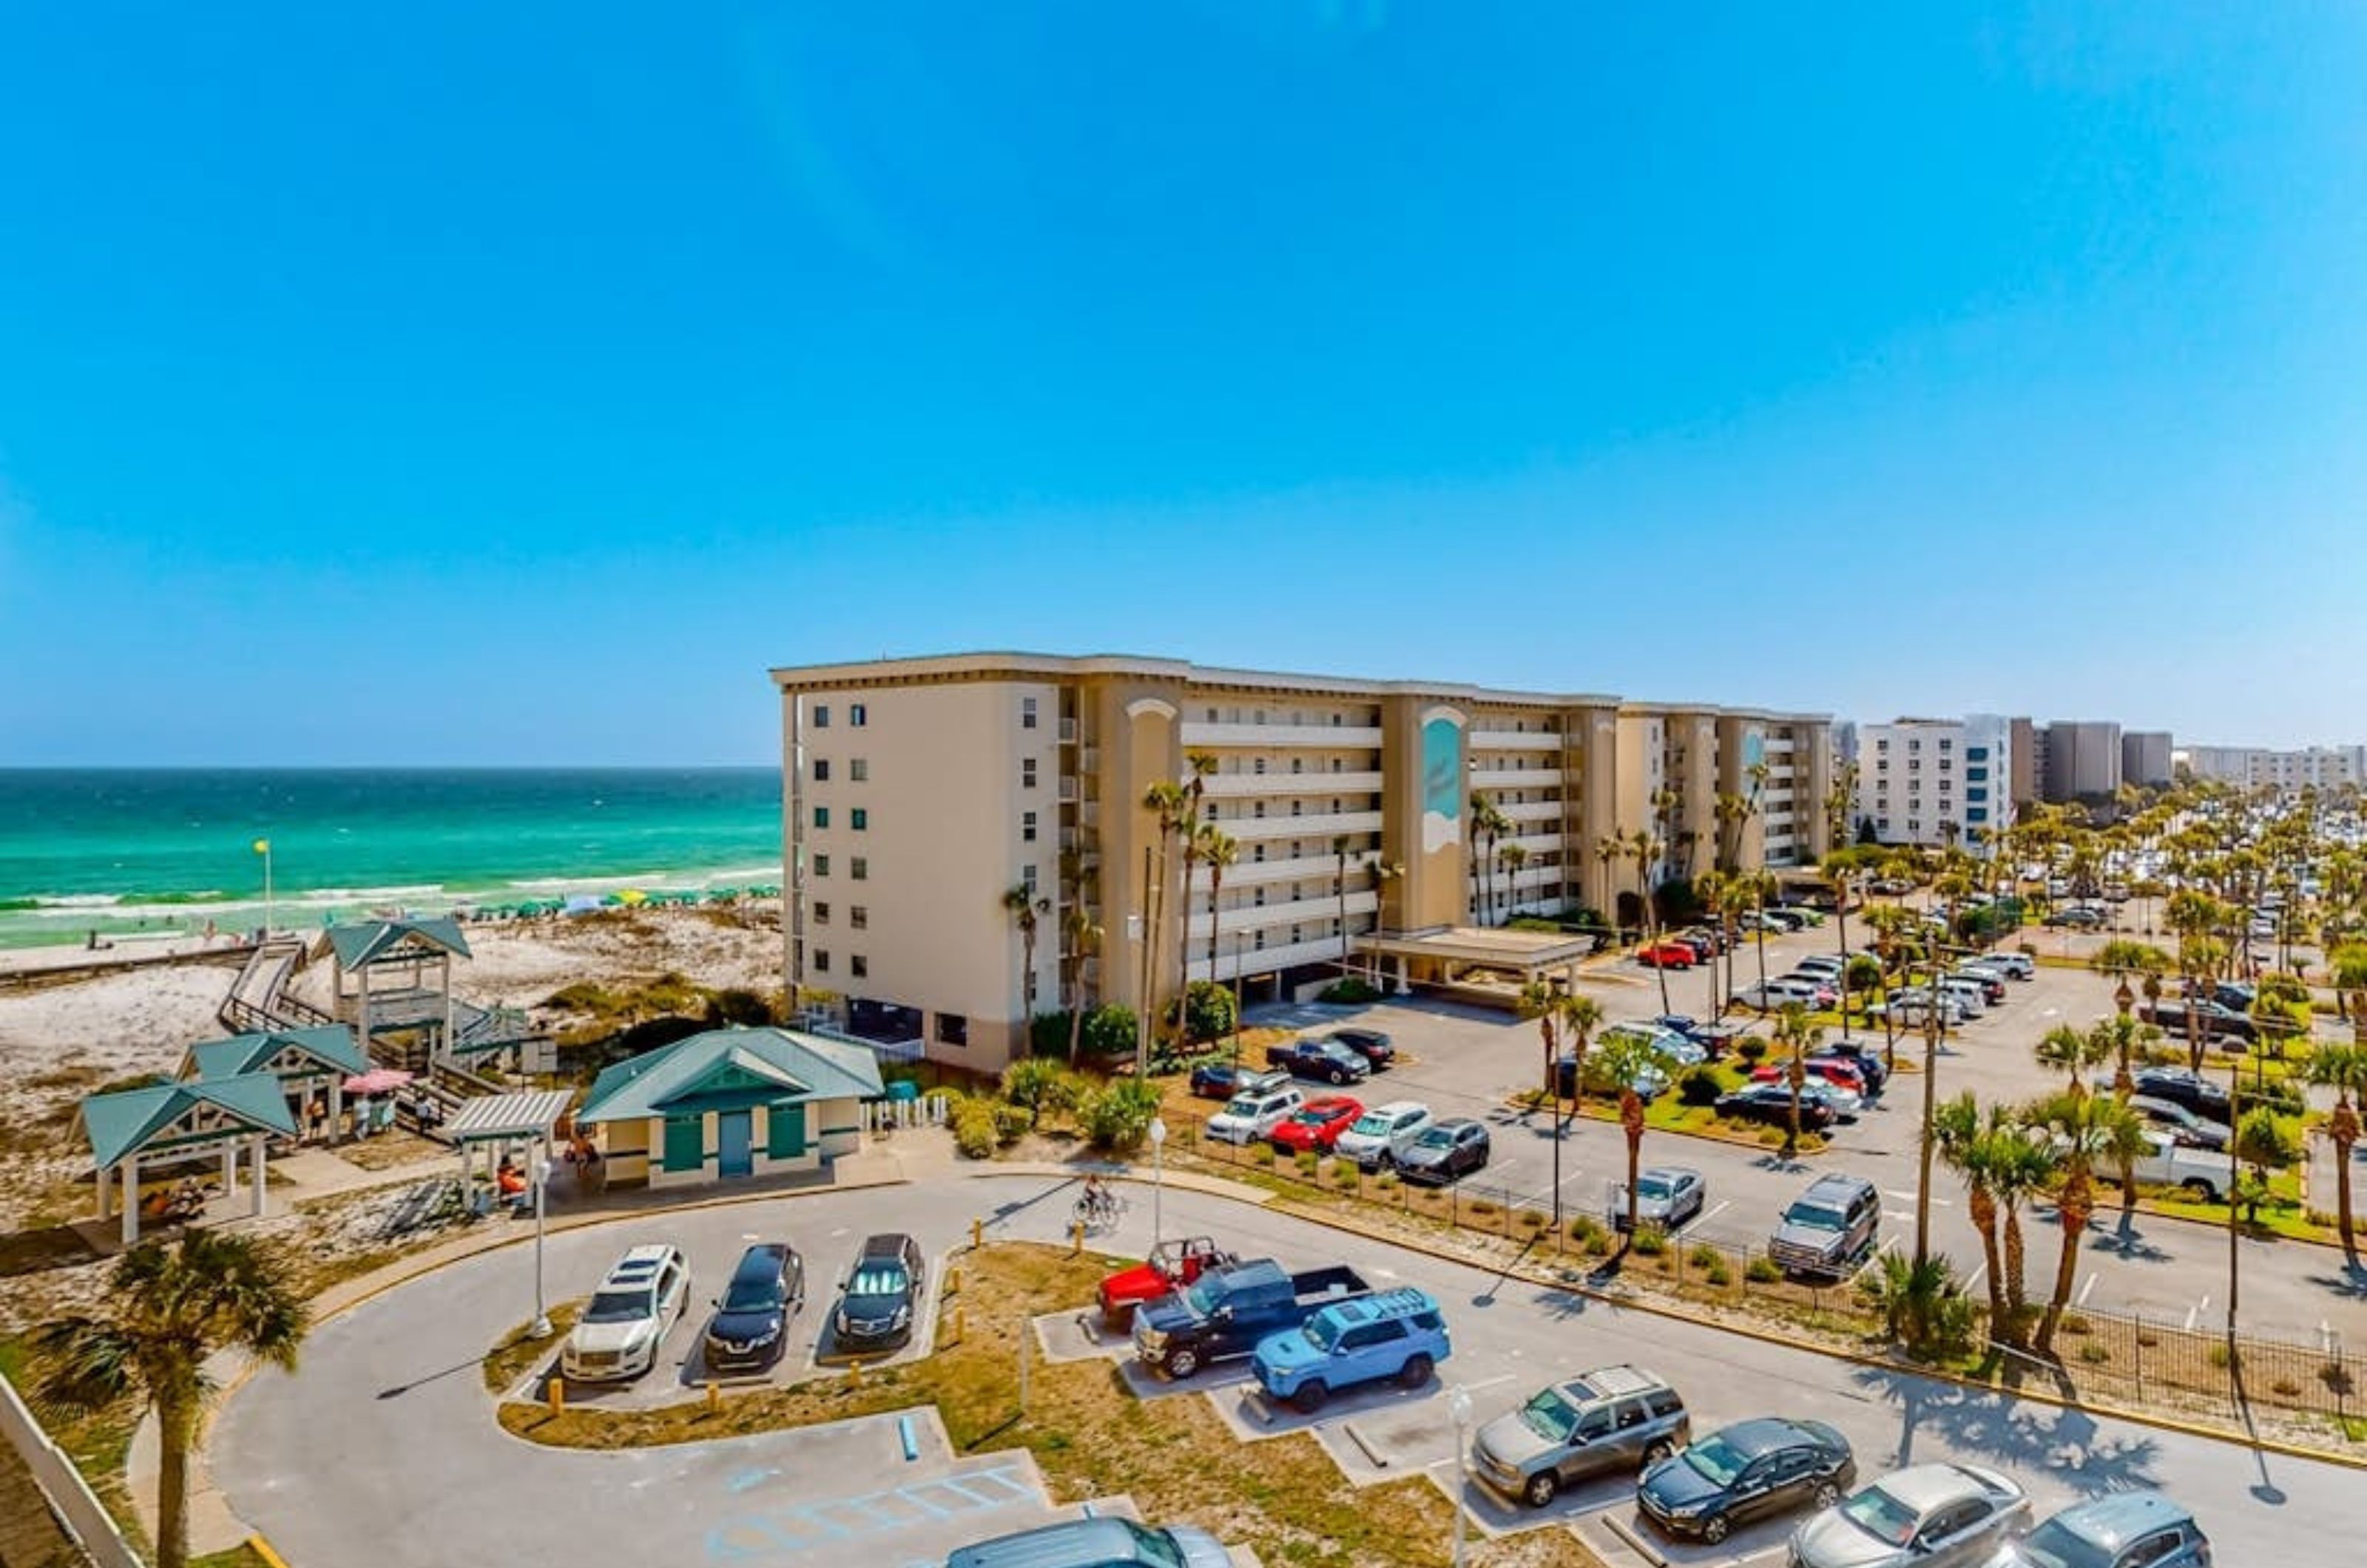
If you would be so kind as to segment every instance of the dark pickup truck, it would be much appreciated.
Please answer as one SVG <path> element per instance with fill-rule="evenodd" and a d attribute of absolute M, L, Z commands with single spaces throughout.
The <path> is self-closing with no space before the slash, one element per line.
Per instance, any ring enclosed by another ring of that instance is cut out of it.
<path fill-rule="evenodd" d="M 1361 1081 L 1371 1074 L 1372 1066 L 1365 1057 L 1351 1047 L 1330 1039 L 1301 1037 L 1268 1048 L 1267 1066 L 1288 1072 L 1297 1077 L 1325 1081 L 1337 1086 Z"/>
<path fill-rule="evenodd" d="M 1190 1286 L 1144 1303 L 1135 1310 L 1132 1336 L 1137 1356 L 1176 1379 L 1189 1378 L 1211 1362 L 1249 1357 L 1264 1337 L 1301 1327 L 1315 1312 L 1331 1303 L 1368 1293 L 1369 1286 L 1352 1268 L 1342 1265 L 1293 1274 L 1271 1259 L 1260 1259 L 1208 1272 Z"/>

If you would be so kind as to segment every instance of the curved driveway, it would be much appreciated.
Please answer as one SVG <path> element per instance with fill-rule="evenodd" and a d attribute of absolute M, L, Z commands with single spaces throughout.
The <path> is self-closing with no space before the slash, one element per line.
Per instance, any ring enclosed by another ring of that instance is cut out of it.
<path fill-rule="evenodd" d="M 852 1463 L 798 1433 L 611 1454 L 545 1450 L 501 1432 L 476 1367 L 486 1346 L 531 1312 L 531 1249 L 516 1247 L 465 1260 L 374 1299 L 314 1333 L 297 1374 L 258 1373 L 231 1402 L 215 1427 L 212 1475 L 232 1507 L 300 1568 L 380 1568 L 582 1558 L 617 1564 L 894 1562 L 1041 1517 L 1021 1502 L 966 1533 L 959 1523 L 902 1535 L 874 1488 L 895 1483 L 893 1455 Z M 2046 1507 L 2088 1492 L 2136 1484 L 2168 1487 L 2196 1510 L 2228 1562 L 2327 1562 L 2332 1542 L 2367 1539 L 2367 1492 L 2359 1472 L 1884 1372 L 1519 1284 L 1222 1199 L 1172 1190 L 1164 1196 L 1168 1230 L 1205 1232 L 1297 1264 L 1342 1258 L 1373 1274 L 1432 1290 L 1445 1303 L 1459 1351 L 1446 1376 L 1519 1365 L 1476 1396 L 1482 1419 L 1526 1394 L 1525 1384 L 1611 1360 L 1646 1360 L 1669 1374 L 1692 1404 L 1697 1428 L 1767 1411 L 1824 1417 L 1849 1435 L 1868 1474 L 1899 1461 L 1962 1456 L 2016 1472 Z M 1018 1176 L 929 1182 L 626 1218 L 549 1239 L 552 1299 L 583 1293 L 629 1240 L 671 1239 L 690 1250 L 701 1301 L 744 1237 L 787 1235 L 819 1261 L 807 1311 L 828 1311 L 834 1256 L 873 1229 L 909 1229 L 938 1258 L 983 1216 L 1005 1237 L 1054 1240 L 1070 1207 L 1067 1182 Z M 767 1501 L 826 1468 L 841 1472 L 883 1534 L 869 1544 L 765 1524 Z M 1111 1249 L 1139 1252 L 1149 1242 L 1150 1193 L 1141 1188 Z"/>

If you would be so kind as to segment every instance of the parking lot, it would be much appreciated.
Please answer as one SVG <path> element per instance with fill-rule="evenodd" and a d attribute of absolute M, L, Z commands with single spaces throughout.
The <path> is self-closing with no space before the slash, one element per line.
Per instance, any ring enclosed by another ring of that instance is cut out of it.
<path fill-rule="evenodd" d="M 1462 1183 L 1472 1196 L 1550 1212 L 1556 1192 L 1552 1116 L 1512 1108 L 1512 1098 L 1541 1082 L 1542 1045 L 1537 1027 L 1500 1011 L 1416 998 L 1358 1010 L 1302 1006 L 1252 1010 L 1250 1021 L 1316 1029 L 1349 1019 L 1387 1031 L 1406 1060 L 1350 1090 L 1368 1105 L 1403 1098 L 1428 1103 L 1438 1116 L 1476 1116 L 1491 1128 L 1491 1162 Z M 1833 1169 L 1866 1177 L 1884 1193 L 1883 1246 L 1912 1246 L 1924 1042 L 1918 1029 L 1898 1035 L 1900 1071 L 1855 1120 L 1839 1124 L 1824 1152 L 1786 1162 L 1764 1146 L 1654 1131 L 1646 1135 L 1644 1163 L 1693 1167 L 1708 1180 L 1708 1201 L 1684 1235 L 1736 1249 L 1763 1246 L 1783 1209 L 1818 1175 Z M 2074 1304 L 2207 1329 L 2225 1313 L 2227 1241 L 2222 1229 L 2141 1213 L 2122 1232 L 2115 1193 L 2107 1182 L 2082 1251 Z M 2031 1049 L 2049 1027 L 2088 1024 L 2112 1012 L 2110 979 L 2086 970 L 2040 964 L 2032 980 L 2009 982 L 2006 999 L 1947 1035 L 1938 1052 L 1936 1092 L 1942 1100 L 1969 1090 L 1984 1102 L 2023 1101 L 2062 1085 L 2061 1076 L 2036 1064 Z M 2302 1243 L 2244 1239 L 2241 1245 L 2245 1326 L 2261 1337 L 2316 1341 L 2356 1301 L 2356 1288 L 2343 1282 L 2339 1254 Z M 1615 1122 L 1581 1116 L 1562 1134 L 1558 1187 L 1563 1214 L 1607 1213 L 1614 1183 L 1625 1178 L 1625 1141 Z M 1607 1022 L 1653 1018 L 1663 1010 L 1657 974 L 1624 957 L 1585 971 L 1580 987 L 1602 1005 Z M 1955 1258 L 1970 1290 L 1984 1289 L 1979 1239 L 1965 1213 L 1961 1184 L 1942 1168 L 1932 1186 L 1933 1246 Z M 1839 931 L 1829 920 L 1821 928 L 1765 940 L 1766 974 L 1780 976 L 1808 953 L 1835 952 Z M 2049 1206 L 2038 1204 L 2027 1221 L 2030 1291 L 2042 1297 L 2051 1285 L 2057 1246 Z M 1716 1007 L 1707 966 L 1666 973 L 1670 1010 L 1705 1020 Z M 2110 936 L 2033 931 L 2021 934 L 2049 955 L 2068 945 L 2077 957 Z M 1760 945 L 1749 941 L 1736 953 L 1735 988 L 1759 977 Z M 1850 945 L 1862 948 L 1871 933 L 1852 919 Z M 1852 1036 L 1882 1043 L 1880 1025 Z"/>
<path fill-rule="evenodd" d="M 619 1409 L 651 1408 L 701 1395 L 710 1377 L 732 1388 L 790 1384 L 842 1368 L 851 1357 L 838 1342 L 832 1322 L 842 1287 L 865 1237 L 845 1227 L 833 1227 L 822 1234 L 798 1235 L 746 1231 L 733 1238 L 694 1242 L 684 1247 L 691 1276 L 685 1309 L 666 1333 L 654 1367 L 636 1379 L 601 1384 L 569 1379 L 566 1393 L 570 1402 Z M 754 1374 L 718 1375 L 707 1366 L 703 1352 L 704 1332 L 742 1249 L 762 1243 L 787 1241 L 796 1247 L 805 1265 L 805 1298 L 801 1308 L 788 1316 L 781 1353 L 765 1371 Z M 900 1364 L 927 1355 L 934 1337 L 942 1260 L 929 1257 L 912 1340 L 886 1356 L 866 1350 L 860 1358 L 866 1368 Z M 610 1259 L 554 1268 L 548 1283 L 551 1301 L 588 1295 L 599 1282 Z M 525 1397 L 538 1397 L 542 1381 L 559 1370 L 556 1353 L 521 1381 Z"/>

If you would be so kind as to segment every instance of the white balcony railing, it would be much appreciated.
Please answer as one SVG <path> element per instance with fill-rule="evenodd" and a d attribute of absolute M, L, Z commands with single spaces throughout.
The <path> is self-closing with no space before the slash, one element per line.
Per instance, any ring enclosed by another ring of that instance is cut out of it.
<path fill-rule="evenodd" d="M 1383 774 L 1377 771 L 1329 773 L 1276 771 L 1261 773 L 1251 772 L 1217 773 L 1204 779 L 1205 794 L 1213 798 L 1313 796 L 1343 794 L 1374 794 L 1383 790 Z"/>
<path fill-rule="evenodd" d="M 1186 722 L 1181 726 L 1180 741 L 1184 748 L 1322 747 L 1339 749 L 1375 749 L 1382 745 L 1382 730 L 1377 727 Z"/>
<path fill-rule="evenodd" d="M 1189 979 L 1216 978 L 1229 980 L 1238 975 L 1256 976 L 1303 964 L 1337 962 L 1342 958 L 1346 943 L 1341 937 L 1327 936 L 1321 939 L 1280 946 L 1270 944 L 1262 950 L 1244 946 L 1237 953 L 1231 949 L 1229 937 L 1220 943 L 1213 977 L 1203 948 L 1186 968 Z"/>
<path fill-rule="evenodd" d="M 1548 788 L 1559 786 L 1563 777 L 1562 770 L 1550 766 L 1526 768 L 1484 767 L 1470 771 L 1468 777 L 1472 787 L 1487 789 L 1515 788 Z"/>
<path fill-rule="evenodd" d="M 1229 905 L 1219 919 L 1219 947 L 1229 942 L 1232 931 L 1244 932 L 1294 924 L 1308 926 L 1339 918 L 1342 901 L 1326 890 L 1322 895 L 1260 906 L 1229 904 L 1230 884 L 1228 884 Z M 1378 907 L 1377 894 L 1369 888 L 1353 889 L 1346 896 L 1346 908 L 1352 926 L 1359 916 L 1375 914 Z M 1206 941 L 1207 923 L 1206 910 L 1196 910 L 1193 923 L 1195 943 Z"/>
<path fill-rule="evenodd" d="M 1573 803 L 1559 800 L 1498 802 L 1500 811 L 1508 818 L 1516 822 L 1559 821 L 1571 808 Z"/>
<path fill-rule="evenodd" d="M 1059 721 L 1059 741 L 1064 745 L 1076 743 L 1079 738 L 1078 722 L 1073 718 L 1064 717 Z"/>
<path fill-rule="evenodd" d="M 1224 818 L 1223 829 L 1238 841 L 1285 839 L 1327 840 L 1334 836 L 1379 833 L 1383 827 L 1383 814 L 1378 810 L 1335 814 L 1269 815 L 1263 818 Z M 1359 852 L 1357 847 L 1351 846 L 1352 856 Z"/>
<path fill-rule="evenodd" d="M 1326 887 L 1338 870 L 1337 857 L 1327 853 L 1285 859 L 1271 859 L 1263 863 L 1243 860 L 1227 869 L 1222 885 L 1226 890 L 1252 887 L 1282 882 L 1322 882 Z M 1349 874 L 1353 879 L 1361 875 L 1359 869 L 1373 852 L 1369 850 L 1349 852 Z M 1206 867 L 1195 872 L 1195 886 L 1206 889 Z"/>
<path fill-rule="evenodd" d="M 1566 738 L 1559 733 L 1546 731 L 1473 730 L 1467 735 L 1467 746 L 1473 754 L 1498 751 L 1554 751 L 1563 748 Z"/>

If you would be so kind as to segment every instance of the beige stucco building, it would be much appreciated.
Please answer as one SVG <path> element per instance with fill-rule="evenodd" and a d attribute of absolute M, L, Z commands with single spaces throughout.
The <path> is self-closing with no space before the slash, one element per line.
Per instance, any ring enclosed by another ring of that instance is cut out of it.
<path fill-rule="evenodd" d="M 1138 1004 L 1150 966 L 1169 996 L 1178 971 L 1285 993 L 1334 977 L 1358 938 L 1613 906 L 1635 872 L 1597 853 L 1605 839 L 1648 827 L 1672 844 L 1664 874 L 1709 868 L 1716 857 L 1717 795 L 1750 796 L 1756 809 L 1736 836 L 1740 864 L 1810 861 L 1829 845 L 1823 800 L 1831 784 L 1829 726 L 1824 716 L 1625 702 L 1615 697 L 1216 669 L 1143 657 L 980 653 L 775 670 L 783 702 L 788 984 L 841 998 L 855 1033 L 919 1043 L 934 1057 L 991 1071 L 1014 1055 L 1028 1011 L 1023 935 L 1005 892 L 1031 886 L 1039 901 L 1032 978 L 1035 1011 L 1061 1007 L 1068 910 L 1081 908 L 1102 934 L 1073 965 L 1088 1000 Z M 1194 874 L 1184 943 L 1182 852 L 1142 801 L 1151 784 L 1193 778 L 1192 757 L 1206 758 L 1198 813 L 1238 846 L 1214 897 L 1205 863 Z M 1469 804 L 1476 794 L 1494 804 L 1512 826 L 1473 851 Z M 1676 792 L 1656 820 L 1654 792 Z"/>

